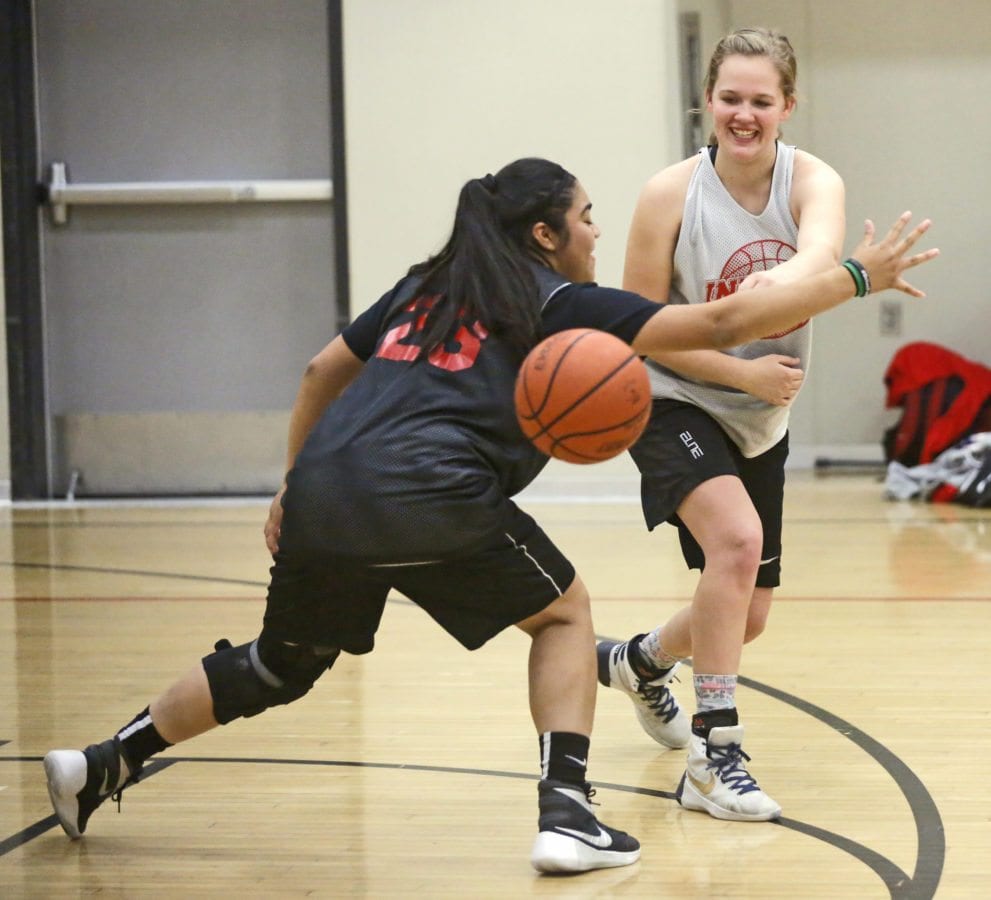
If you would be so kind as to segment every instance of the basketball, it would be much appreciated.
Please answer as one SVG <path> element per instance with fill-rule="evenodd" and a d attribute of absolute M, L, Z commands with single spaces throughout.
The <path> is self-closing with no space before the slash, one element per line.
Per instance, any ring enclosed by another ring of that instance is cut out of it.
<path fill-rule="evenodd" d="M 524 434 L 541 451 L 547 455 L 570 463 L 591 464 L 615 457 L 631 446 L 640 436 L 648 421 L 652 403 L 647 367 L 627 343 L 605 332 L 592 329 L 571 329 L 552 335 L 533 348 L 524 361 L 517 376 L 514 396 L 517 419 Z"/>

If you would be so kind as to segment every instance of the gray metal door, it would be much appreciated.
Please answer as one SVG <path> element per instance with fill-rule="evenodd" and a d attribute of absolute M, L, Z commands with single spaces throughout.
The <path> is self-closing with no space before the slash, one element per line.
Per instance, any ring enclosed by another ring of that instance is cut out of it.
<path fill-rule="evenodd" d="M 40 159 L 48 179 L 64 165 L 68 190 L 103 186 L 102 200 L 46 208 L 42 230 L 45 343 L 54 494 L 121 495 L 270 492 L 281 480 L 289 410 L 305 363 L 335 332 L 333 206 L 318 188 L 329 185 L 331 160 L 327 9 L 326 0 L 35 0 Z M 289 199 L 227 203 L 195 192 L 238 181 L 229 200 L 243 200 L 273 184 Z M 157 186 L 164 192 L 157 203 L 128 194 L 129 189 Z M 174 188 L 192 188 L 187 201 L 175 202 Z"/>

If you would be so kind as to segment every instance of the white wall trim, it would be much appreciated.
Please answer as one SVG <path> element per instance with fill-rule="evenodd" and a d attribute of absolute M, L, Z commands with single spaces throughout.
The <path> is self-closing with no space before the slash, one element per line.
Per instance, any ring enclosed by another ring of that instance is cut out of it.
<path fill-rule="evenodd" d="M 534 483 L 518 496 L 523 504 L 547 502 L 564 503 L 640 503 L 640 486 L 638 472 L 628 456 L 624 455 L 616 459 L 590 466 L 573 465 L 552 460 Z M 881 444 L 824 445 L 795 445 L 791 449 L 787 466 L 789 470 L 812 470 L 817 460 L 826 459 L 840 464 L 835 471 L 847 465 L 861 463 L 880 466 L 884 462 Z"/>

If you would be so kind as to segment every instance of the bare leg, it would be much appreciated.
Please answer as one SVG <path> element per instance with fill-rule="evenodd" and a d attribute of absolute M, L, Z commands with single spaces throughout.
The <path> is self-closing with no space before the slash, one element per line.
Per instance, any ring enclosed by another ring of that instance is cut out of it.
<path fill-rule="evenodd" d="M 531 864 L 540 872 L 577 872 L 631 864 L 640 857 L 639 841 L 599 821 L 590 803 L 590 786 L 585 779 L 597 686 L 595 640 L 587 591 L 578 576 L 567 591 L 541 612 L 517 624 L 532 640 L 529 662 L 529 689 L 531 714 L 541 741 L 542 777 L 538 785 L 539 808 L 538 831 L 531 854 Z"/>
<path fill-rule="evenodd" d="M 152 702 L 149 709 L 152 721 L 162 738 L 172 744 L 181 742 L 212 729 L 218 725 L 213 713 L 213 702 L 203 665 L 198 665 Z"/>
<path fill-rule="evenodd" d="M 661 644 L 669 654 L 693 658 L 694 671 L 712 674 L 734 674 L 738 672 L 747 621 L 762 545 L 762 531 L 759 518 L 741 481 L 733 476 L 722 476 L 703 483 L 688 496 L 677 512 L 705 552 L 706 563 L 690 607 L 678 611 L 661 629 Z"/>
<path fill-rule="evenodd" d="M 744 640 L 747 644 L 761 635 L 765 629 L 769 614 L 774 592 L 774 588 L 756 587 L 750 603 Z"/>
<path fill-rule="evenodd" d="M 735 691 L 743 644 L 748 635 L 756 636 L 766 618 L 772 592 L 755 588 L 763 541 L 760 519 L 740 480 L 727 475 L 710 480 L 689 494 L 678 513 L 704 551 L 705 564 L 691 608 L 690 633 L 697 709 L 685 772 L 676 792 L 677 799 L 684 808 L 702 811 L 722 820 L 764 821 L 779 816 L 782 808 L 759 788 L 746 768 L 747 755 L 742 752 L 743 729 L 736 711 Z"/>
<path fill-rule="evenodd" d="M 529 689 L 531 714 L 538 734 L 549 732 L 568 732 L 590 736 L 592 728 L 596 695 L 596 672 L 595 639 L 587 590 L 578 576 L 564 594 L 539 613 L 519 623 L 518 627 L 532 638 L 529 660 Z"/>

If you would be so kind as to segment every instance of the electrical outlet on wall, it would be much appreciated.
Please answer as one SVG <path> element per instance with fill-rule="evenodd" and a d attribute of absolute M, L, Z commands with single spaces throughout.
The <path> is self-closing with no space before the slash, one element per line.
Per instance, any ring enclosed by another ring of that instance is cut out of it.
<path fill-rule="evenodd" d="M 902 315 L 903 311 L 902 302 L 898 300 L 882 300 L 879 304 L 879 328 L 881 336 L 900 336 L 902 332 Z"/>

